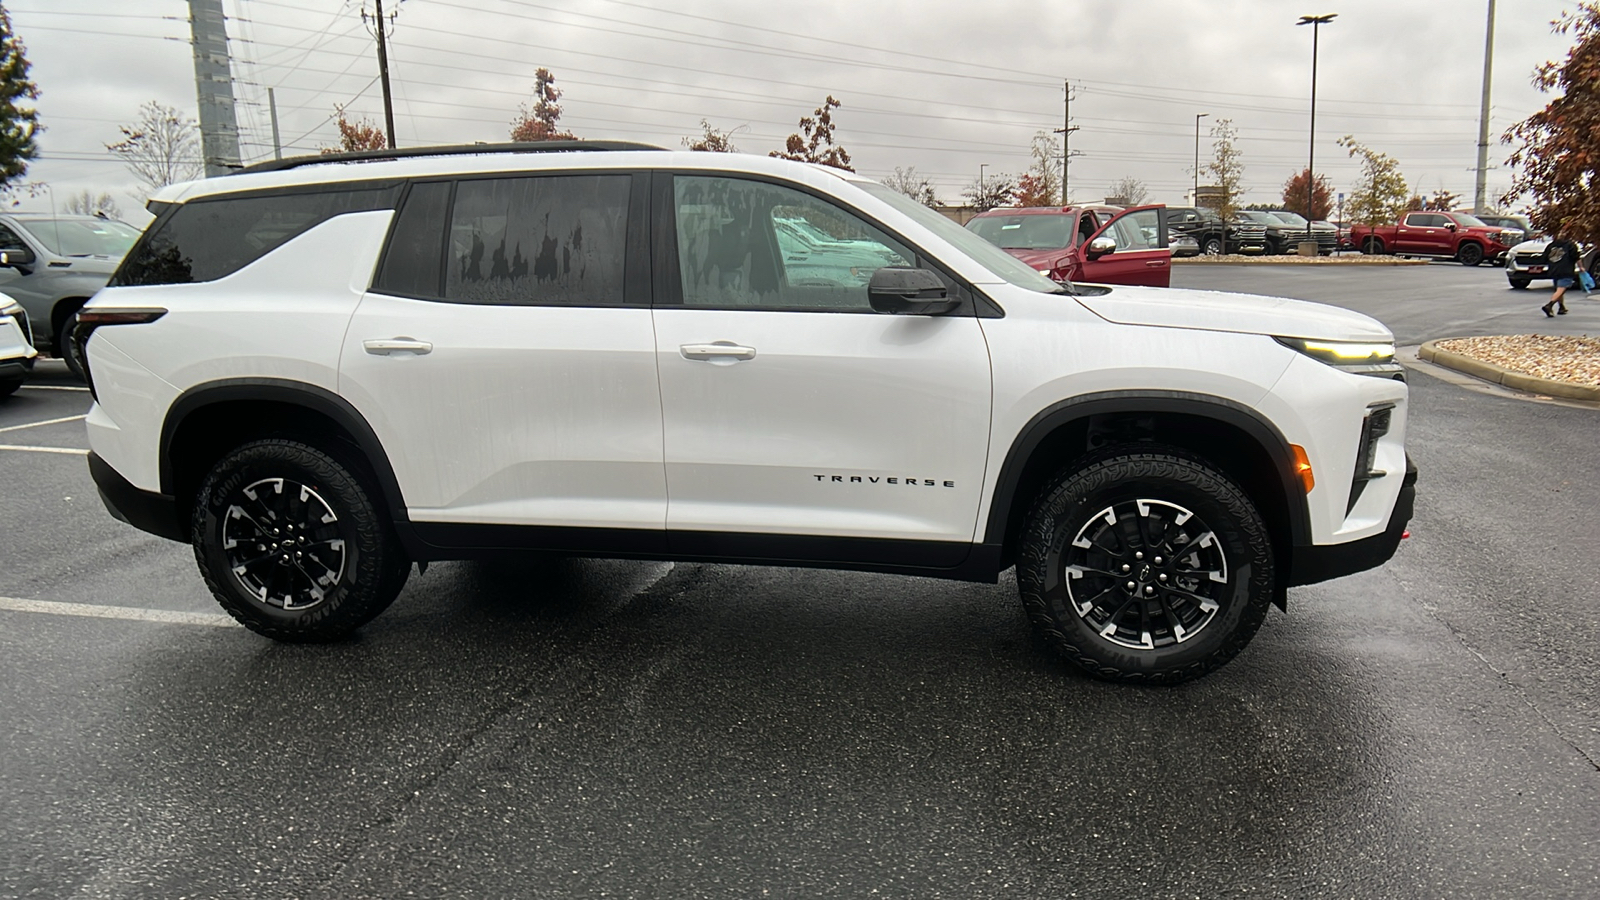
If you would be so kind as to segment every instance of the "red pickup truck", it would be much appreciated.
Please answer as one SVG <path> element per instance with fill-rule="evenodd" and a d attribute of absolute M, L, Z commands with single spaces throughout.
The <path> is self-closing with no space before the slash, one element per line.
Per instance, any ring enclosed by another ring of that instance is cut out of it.
<path fill-rule="evenodd" d="M 1351 227 L 1351 242 L 1365 253 L 1374 254 L 1389 253 L 1402 256 L 1454 259 L 1467 266 L 1476 266 L 1486 259 L 1497 263 L 1503 259 L 1514 239 L 1500 228 L 1488 225 L 1470 214 L 1438 211 L 1412 211 L 1404 214 L 1397 225 L 1372 227 L 1360 224 Z"/>
<path fill-rule="evenodd" d="M 1171 252 L 1167 244 L 1164 204 L 1120 209 L 1109 207 L 1037 207 L 988 210 L 972 218 L 965 227 L 1054 280 L 1170 287 Z"/>

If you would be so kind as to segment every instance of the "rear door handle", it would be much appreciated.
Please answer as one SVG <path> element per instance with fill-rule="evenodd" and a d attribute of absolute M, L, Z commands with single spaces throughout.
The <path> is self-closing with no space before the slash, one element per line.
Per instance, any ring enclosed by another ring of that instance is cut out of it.
<path fill-rule="evenodd" d="M 403 336 L 390 339 L 375 339 L 363 341 L 363 345 L 366 352 L 373 355 L 389 355 L 393 353 L 412 353 L 418 355 L 424 355 L 430 353 L 433 348 L 432 343 Z"/>
<path fill-rule="evenodd" d="M 755 348 L 737 345 L 726 341 L 718 341 L 710 343 L 685 344 L 680 346 L 680 353 L 685 359 L 718 361 L 722 360 L 735 361 L 755 359 L 756 353 Z"/>

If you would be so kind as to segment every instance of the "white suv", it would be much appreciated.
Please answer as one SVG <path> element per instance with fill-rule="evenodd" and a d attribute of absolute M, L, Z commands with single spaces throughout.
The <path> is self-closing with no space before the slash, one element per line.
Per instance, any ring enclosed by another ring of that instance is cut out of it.
<path fill-rule="evenodd" d="M 595 556 L 857 569 L 989 582 L 1014 564 L 1025 608 L 1047 643 L 1097 676 L 1124 681 L 1182 681 L 1219 667 L 1240 651 L 1287 588 L 1374 567 L 1393 555 L 1411 513 L 1415 476 L 1403 447 L 1408 393 L 1388 329 L 1362 314 L 1290 300 L 1176 290 L 1059 285 L 911 199 L 849 172 L 747 155 L 675 152 L 618 143 L 571 142 L 395 151 L 287 160 L 159 191 L 152 223 L 110 283 L 78 316 L 96 402 L 88 418 L 91 469 L 113 516 L 192 546 L 211 592 L 245 626 L 282 641 L 336 640 L 382 612 L 418 562 L 540 550 Z M 783 239 L 800 222 L 810 242 Z"/>

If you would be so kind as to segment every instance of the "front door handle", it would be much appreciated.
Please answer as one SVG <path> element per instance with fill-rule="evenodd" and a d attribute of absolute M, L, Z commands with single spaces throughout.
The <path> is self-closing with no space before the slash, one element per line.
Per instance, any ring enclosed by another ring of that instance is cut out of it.
<path fill-rule="evenodd" d="M 363 345 L 366 352 L 373 355 L 389 355 L 393 353 L 412 353 L 418 355 L 423 355 L 431 352 L 433 345 L 429 342 L 418 340 L 404 336 L 390 339 L 376 339 L 363 341 Z"/>
<path fill-rule="evenodd" d="M 755 348 L 737 345 L 726 341 L 719 341 L 710 343 L 685 344 L 680 346 L 680 354 L 687 360 L 732 361 L 749 360 L 755 358 L 756 354 Z"/>

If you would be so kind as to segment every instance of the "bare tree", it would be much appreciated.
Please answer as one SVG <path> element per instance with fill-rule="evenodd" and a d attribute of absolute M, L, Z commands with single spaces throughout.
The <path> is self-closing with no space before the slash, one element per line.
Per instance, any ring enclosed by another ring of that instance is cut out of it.
<path fill-rule="evenodd" d="M 1210 133 L 1214 139 L 1214 159 L 1202 168 L 1213 178 L 1217 193 L 1216 212 L 1225 220 L 1230 220 L 1238 208 L 1238 202 L 1244 191 L 1241 181 L 1243 169 L 1241 155 L 1236 145 L 1238 133 L 1230 118 L 1216 119 Z"/>
<path fill-rule="evenodd" d="M 683 143 L 689 150 L 705 152 L 738 152 L 738 148 L 732 143 L 731 138 L 733 131 L 723 131 L 715 129 L 706 119 L 701 119 L 703 134 L 697 137 L 683 137 Z"/>
<path fill-rule="evenodd" d="M 896 167 L 893 175 L 883 178 L 883 183 L 888 187 L 913 199 L 926 206 L 933 207 L 939 205 L 935 187 L 930 179 L 917 173 L 914 167 L 903 169 Z"/>
<path fill-rule="evenodd" d="M 89 190 L 85 189 L 65 199 L 63 208 L 66 213 L 77 215 L 97 215 L 114 219 L 119 217 L 120 211 L 117 204 L 109 193 L 92 194 Z"/>
<path fill-rule="evenodd" d="M 1149 197 L 1149 190 L 1143 182 L 1131 176 L 1125 176 L 1112 184 L 1109 189 L 1108 198 L 1117 198 L 1123 201 L 1123 205 L 1130 206 L 1137 206 L 1143 204 Z"/>
<path fill-rule="evenodd" d="M 106 145 L 107 149 L 121 158 L 132 174 L 147 186 L 140 192 L 146 196 L 165 185 L 201 178 L 203 172 L 198 128 L 194 120 L 182 117 L 178 110 L 151 100 L 140 106 L 140 120 L 133 125 L 119 125 L 124 140 Z"/>
<path fill-rule="evenodd" d="M 1017 177 L 1004 173 L 996 173 L 985 178 L 971 182 L 963 193 L 969 204 L 980 212 L 999 207 L 1009 206 L 1014 202 L 1017 185 Z"/>

